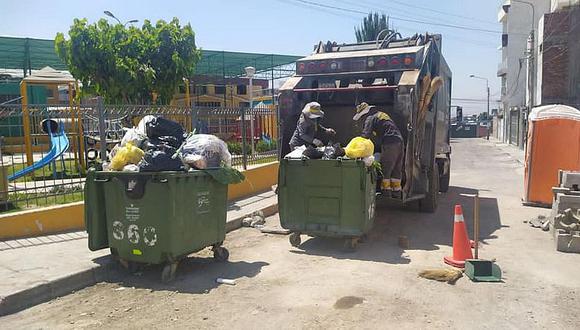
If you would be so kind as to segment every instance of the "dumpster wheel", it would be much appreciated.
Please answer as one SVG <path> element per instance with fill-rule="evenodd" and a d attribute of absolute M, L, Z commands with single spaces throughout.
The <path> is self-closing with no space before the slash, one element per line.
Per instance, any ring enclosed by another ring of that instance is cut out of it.
<path fill-rule="evenodd" d="M 289 236 L 289 241 L 291 245 L 291 246 L 296 247 L 300 246 L 301 242 L 301 238 L 300 233 L 294 232 L 292 232 Z"/>
<path fill-rule="evenodd" d="M 163 283 L 167 283 L 173 280 L 174 280 L 176 272 L 178 266 L 178 262 L 170 262 L 165 265 L 162 271 L 161 276 L 161 280 Z"/>
<path fill-rule="evenodd" d="M 213 251 L 214 259 L 221 262 L 227 261 L 229 258 L 229 251 L 225 248 L 221 246 L 218 246 L 214 245 L 212 249 Z"/>

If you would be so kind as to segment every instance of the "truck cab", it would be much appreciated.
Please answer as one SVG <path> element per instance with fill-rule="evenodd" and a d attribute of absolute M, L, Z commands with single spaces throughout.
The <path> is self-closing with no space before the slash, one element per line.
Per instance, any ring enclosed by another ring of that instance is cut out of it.
<path fill-rule="evenodd" d="M 331 142 L 338 142 L 344 146 L 354 137 L 361 133 L 362 123 L 353 121 L 356 105 L 363 102 L 376 106 L 378 110 L 389 114 L 401 132 L 404 140 L 403 189 L 402 203 L 417 201 L 422 210 L 432 212 L 436 209 L 438 192 L 446 192 L 449 186 L 450 158 L 449 128 L 451 91 L 451 72 L 441 52 L 441 35 L 419 34 L 404 39 L 397 34 L 389 34 L 385 38 L 374 41 L 353 44 L 319 43 L 312 54 L 296 62 L 296 72 L 280 89 L 279 106 L 281 129 L 281 157 L 290 152 L 289 141 L 294 131 L 302 109 L 306 103 L 316 101 L 320 103 L 325 115 L 322 125 L 336 129 L 337 134 Z M 429 87 L 429 82 L 436 77 L 440 77 L 444 83 L 435 93 L 427 106 L 421 107 L 421 99 Z"/>

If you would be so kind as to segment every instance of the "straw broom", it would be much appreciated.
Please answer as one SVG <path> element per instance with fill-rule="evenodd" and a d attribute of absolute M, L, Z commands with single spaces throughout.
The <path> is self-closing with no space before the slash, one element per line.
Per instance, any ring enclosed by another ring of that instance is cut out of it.
<path fill-rule="evenodd" d="M 442 282 L 446 282 L 450 284 L 455 284 L 456 281 L 463 276 L 462 270 L 449 268 L 445 268 L 443 269 L 429 269 L 419 272 L 419 277 L 438 281 Z"/>

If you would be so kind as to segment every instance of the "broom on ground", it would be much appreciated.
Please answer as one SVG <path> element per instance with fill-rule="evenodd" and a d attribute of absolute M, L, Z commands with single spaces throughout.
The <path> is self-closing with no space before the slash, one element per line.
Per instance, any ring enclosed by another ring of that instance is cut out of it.
<path fill-rule="evenodd" d="M 434 280 L 442 282 L 446 282 L 450 284 L 455 284 L 456 281 L 463 276 L 463 271 L 458 269 L 446 268 L 441 269 L 429 269 L 421 271 L 418 275 L 423 278 Z"/>

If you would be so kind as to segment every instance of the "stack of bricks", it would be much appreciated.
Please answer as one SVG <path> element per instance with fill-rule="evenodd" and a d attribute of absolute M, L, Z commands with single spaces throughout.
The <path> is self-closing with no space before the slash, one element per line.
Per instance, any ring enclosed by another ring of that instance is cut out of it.
<path fill-rule="evenodd" d="M 554 198 L 554 202 L 552 206 L 552 213 L 550 227 L 555 239 L 557 251 L 567 252 L 580 253 L 580 172 L 560 171 L 559 180 L 559 186 L 553 188 Z"/>

